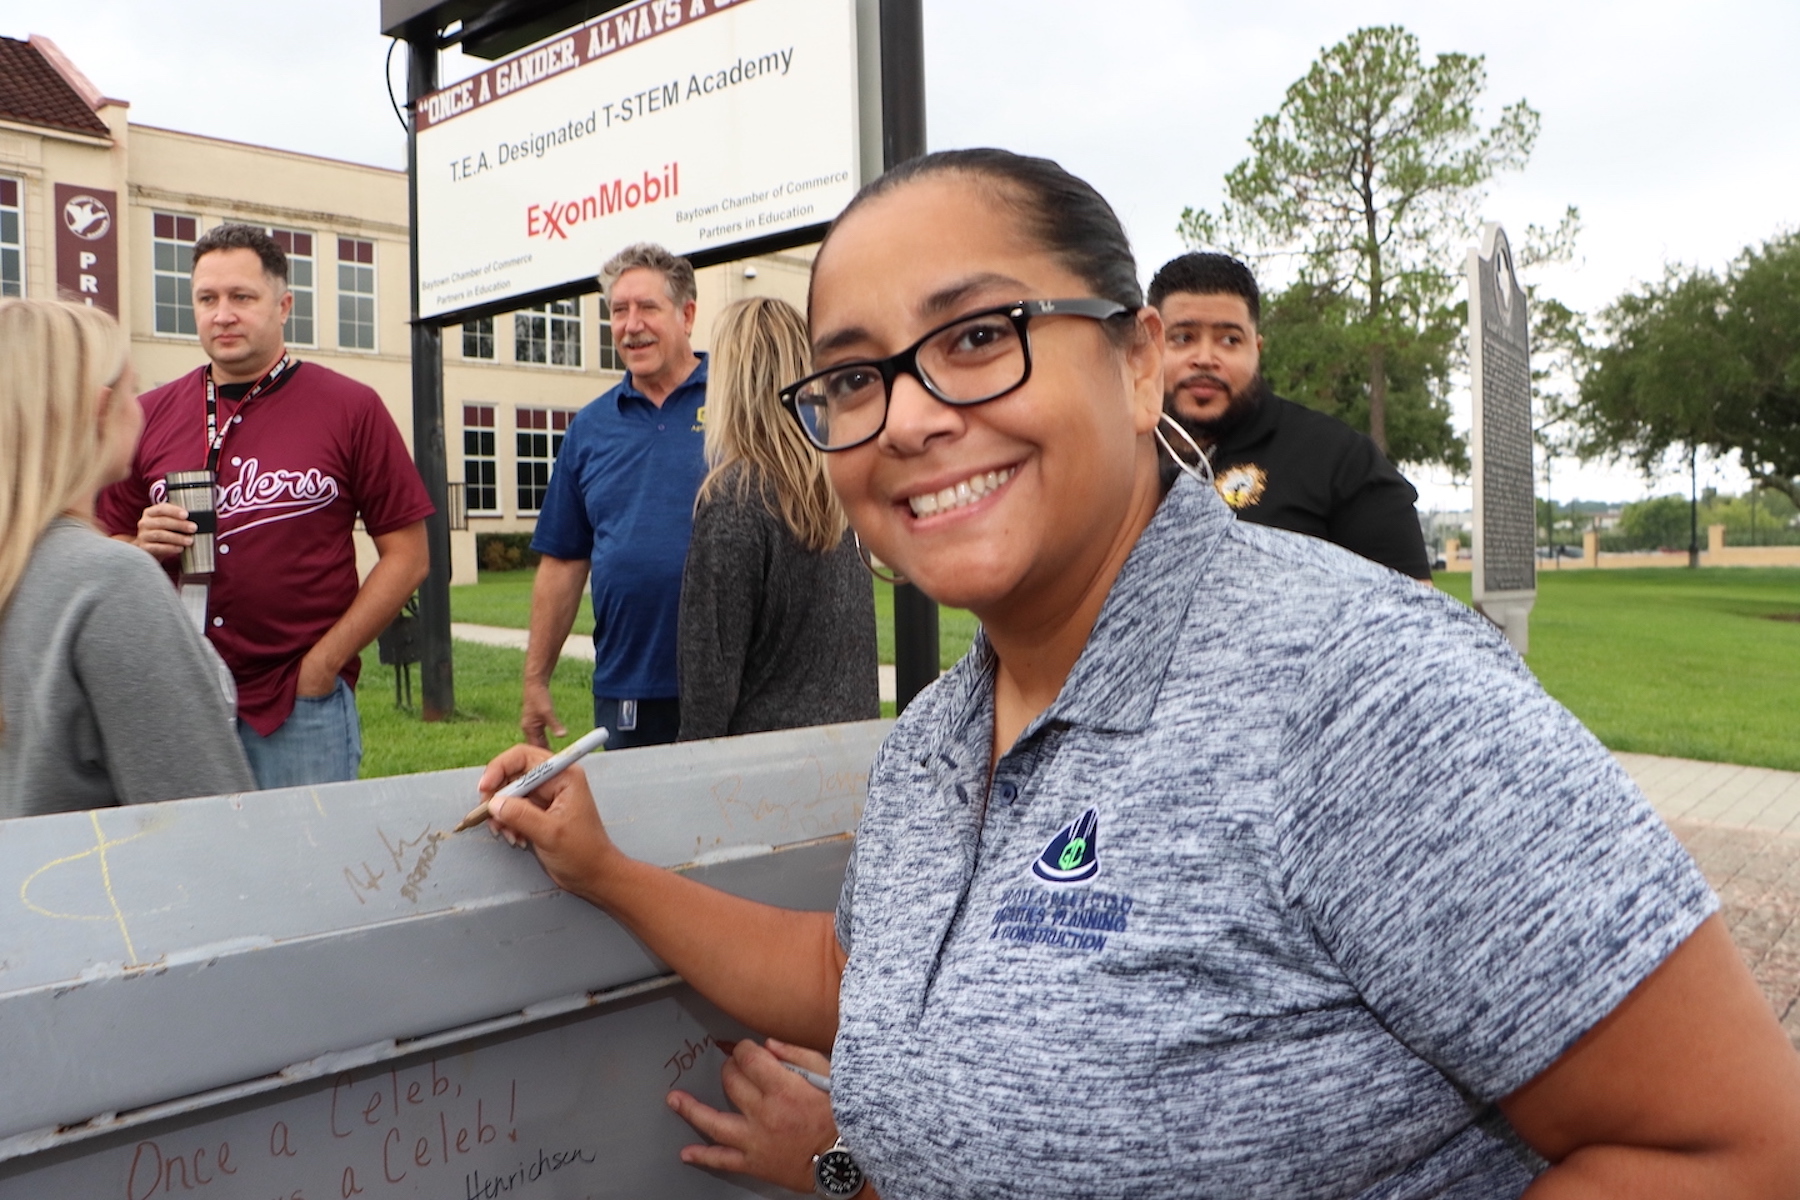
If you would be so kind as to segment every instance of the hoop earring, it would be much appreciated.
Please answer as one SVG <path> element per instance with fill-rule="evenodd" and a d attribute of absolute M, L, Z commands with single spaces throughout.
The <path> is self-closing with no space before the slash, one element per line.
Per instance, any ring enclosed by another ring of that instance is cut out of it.
<path fill-rule="evenodd" d="M 1208 457 L 1187 429 L 1165 411 L 1160 414 L 1158 425 L 1153 430 L 1153 434 L 1160 445 L 1179 469 L 1204 485 L 1212 486 L 1215 482 L 1215 477 Z M 1175 451 L 1162 429 L 1164 422 L 1172 428 L 1194 453 L 1198 463 L 1190 463 Z"/>
<path fill-rule="evenodd" d="M 859 559 L 869 574 L 879 581 L 895 586 L 906 586 L 909 582 L 904 576 L 885 568 L 879 568 L 875 565 L 871 553 L 862 543 L 859 536 L 853 530 L 852 534 Z"/>

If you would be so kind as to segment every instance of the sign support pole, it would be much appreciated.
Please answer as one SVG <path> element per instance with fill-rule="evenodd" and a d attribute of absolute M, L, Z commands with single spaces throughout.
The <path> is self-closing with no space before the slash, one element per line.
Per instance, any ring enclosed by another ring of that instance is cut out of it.
<path fill-rule="evenodd" d="M 435 30 L 428 27 L 408 36 L 408 210 L 411 269 L 411 349 L 413 450 L 415 462 L 435 510 L 426 522 L 430 559 L 429 574 L 420 589 L 419 644 L 421 674 L 421 715 L 426 722 L 449 719 L 455 708 L 449 594 L 451 572 L 441 330 L 438 325 L 420 321 L 417 133 L 415 103 L 436 89 L 439 55 Z"/>
<path fill-rule="evenodd" d="M 884 170 L 926 153 L 922 0 L 880 0 L 881 93 Z M 897 711 L 903 711 L 914 696 L 939 676 L 938 605 L 916 587 L 909 584 L 894 587 L 894 614 Z"/>

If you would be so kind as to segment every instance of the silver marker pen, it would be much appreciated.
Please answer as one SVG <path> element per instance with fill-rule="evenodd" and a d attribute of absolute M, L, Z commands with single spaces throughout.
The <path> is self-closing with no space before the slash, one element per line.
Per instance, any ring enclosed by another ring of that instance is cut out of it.
<path fill-rule="evenodd" d="M 523 796 L 576 763 L 589 753 L 604 746 L 608 737 L 607 729 L 601 727 L 591 731 L 498 791 L 496 797 L 514 797 Z M 489 803 L 485 800 L 460 821 L 451 833 L 461 832 L 486 822 L 490 817 Z"/>

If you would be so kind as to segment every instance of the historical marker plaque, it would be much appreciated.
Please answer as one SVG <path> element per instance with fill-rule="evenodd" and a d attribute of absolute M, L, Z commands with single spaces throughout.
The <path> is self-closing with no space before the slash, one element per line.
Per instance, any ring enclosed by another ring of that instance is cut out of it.
<path fill-rule="evenodd" d="M 1485 226 L 1480 248 L 1469 251 L 1468 266 L 1472 394 L 1473 516 L 1473 598 L 1478 608 L 1504 629 L 1513 646 L 1522 654 L 1528 647 L 1528 615 L 1536 595 L 1535 564 L 1536 526 L 1527 299 L 1517 280 L 1510 246 L 1502 227 L 1492 222 Z"/>

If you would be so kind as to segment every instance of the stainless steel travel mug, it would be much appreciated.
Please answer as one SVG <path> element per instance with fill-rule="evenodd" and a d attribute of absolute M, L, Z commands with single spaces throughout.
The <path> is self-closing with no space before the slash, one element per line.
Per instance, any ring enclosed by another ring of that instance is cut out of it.
<path fill-rule="evenodd" d="M 185 509 L 189 520 L 197 526 L 191 545 L 183 549 L 181 556 L 181 572 L 183 576 L 209 576 L 214 572 L 216 563 L 215 550 L 216 519 L 214 499 L 215 473 L 205 470 L 170 472 L 165 478 L 166 500 Z"/>

